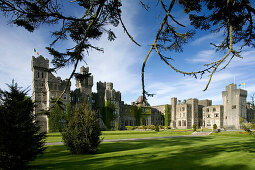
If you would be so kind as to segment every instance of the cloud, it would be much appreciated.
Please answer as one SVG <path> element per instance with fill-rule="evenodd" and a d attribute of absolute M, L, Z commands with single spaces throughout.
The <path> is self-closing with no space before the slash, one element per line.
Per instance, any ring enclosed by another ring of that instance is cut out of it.
<path fill-rule="evenodd" d="M 218 39 L 223 35 L 223 31 L 216 33 L 211 33 L 198 38 L 191 42 L 190 45 L 196 46 L 200 45 L 205 42 L 209 44 L 209 43 L 213 42 L 211 43 L 216 43 L 216 45 L 219 40 Z"/>
<path fill-rule="evenodd" d="M 176 97 L 181 100 L 192 98 L 204 99 L 208 99 L 213 100 L 213 104 L 222 104 L 222 101 L 221 92 L 225 90 L 225 86 L 233 80 L 234 74 L 230 73 L 216 73 L 213 77 L 213 79 L 209 86 L 209 88 L 205 91 L 203 91 L 207 83 L 208 79 L 199 79 L 189 78 L 183 77 L 185 78 L 175 79 L 174 81 L 162 82 L 154 82 L 147 86 L 147 90 L 151 92 L 157 94 L 153 97 L 148 99 L 148 100 L 151 105 L 155 105 L 170 104 L 171 99 L 172 97 Z"/>
<path fill-rule="evenodd" d="M 191 58 L 187 58 L 186 61 L 193 63 L 210 63 L 212 60 L 214 56 L 215 58 L 215 51 L 213 50 L 203 50 L 199 52 L 194 56 L 196 57 Z"/>

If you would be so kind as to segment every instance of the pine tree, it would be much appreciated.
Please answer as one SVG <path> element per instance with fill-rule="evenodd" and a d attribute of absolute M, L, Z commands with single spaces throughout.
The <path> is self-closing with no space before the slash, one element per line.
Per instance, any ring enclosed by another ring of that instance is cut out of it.
<path fill-rule="evenodd" d="M 63 137 L 63 140 L 68 149 L 74 154 L 79 154 L 94 153 L 96 152 L 101 141 L 100 138 L 101 133 L 99 124 L 98 119 L 95 113 L 91 111 L 91 110 L 88 105 L 84 104 L 79 104 L 75 110 L 69 122 L 65 132 L 62 133 Z"/>
<path fill-rule="evenodd" d="M 27 92 L 25 90 L 21 90 L 13 81 L 12 85 L 8 85 L 11 91 L 4 91 L 0 90 L 0 169 L 22 169 L 26 167 L 27 163 L 35 158 L 37 154 L 39 154 L 43 152 L 45 148 L 43 147 L 44 145 L 45 133 L 39 133 L 39 127 L 34 119 L 36 118 L 33 113 L 33 109 L 34 105 L 30 97 L 26 96 Z"/>

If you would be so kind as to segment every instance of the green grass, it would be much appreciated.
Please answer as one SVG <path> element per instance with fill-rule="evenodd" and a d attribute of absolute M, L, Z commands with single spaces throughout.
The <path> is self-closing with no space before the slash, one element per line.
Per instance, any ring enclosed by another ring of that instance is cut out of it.
<path fill-rule="evenodd" d="M 252 134 L 247 133 L 249 132 L 241 131 L 226 131 L 228 132 L 213 133 L 210 135 L 215 136 L 222 136 L 237 137 L 250 137 L 255 136 L 255 132 L 252 132 Z"/>
<path fill-rule="evenodd" d="M 255 169 L 255 138 L 250 136 L 250 137 L 214 136 L 208 136 L 204 137 L 191 137 L 173 138 L 150 140 L 131 141 L 113 142 L 107 142 L 101 143 L 97 154 L 91 155 L 71 155 L 64 145 L 56 146 L 48 146 L 44 154 L 40 156 L 34 161 L 30 163 L 30 168 L 33 169 L 140 169 L 210 169 L 227 169 L 231 170 L 236 169 L 244 169 L 251 170 Z"/>
<path fill-rule="evenodd" d="M 170 130 L 157 132 L 155 131 L 135 131 L 132 130 L 128 131 L 103 131 L 101 136 L 104 140 L 117 139 L 122 139 L 137 138 L 156 137 L 171 136 L 190 135 L 192 132 L 192 130 Z M 62 140 L 62 136 L 60 133 L 56 132 L 57 133 L 48 133 L 47 135 L 46 142 L 50 143 L 53 142 L 61 142 Z"/>

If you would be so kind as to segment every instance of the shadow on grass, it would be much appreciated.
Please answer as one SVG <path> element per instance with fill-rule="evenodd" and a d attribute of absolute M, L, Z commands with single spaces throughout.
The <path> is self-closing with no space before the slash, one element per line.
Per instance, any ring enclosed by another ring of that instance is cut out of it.
<path fill-rule="evenodd" d="M 239 141 L 238 139 L 231 141 L 233 139 L 224 140 L 224 138 L 204 137 L 190 137 L 188 138 L 175 138 L 151 140 L 114 142 L 110 143 L 102 143 L 97 154 L 91 155 L 71 155 L 65 146 L 49 146 L 45 153 L 39 157 L 36 161 L 32 162 L 32 166 L 29 168 L 36 169 L 45 169 L 49 168 L 58 169 L 216 169 L 250 169 L 249 165 L 244 164 L 238 160 L 232 163 L 228 164 L 223 163 L 219 165 L 212 163 L 206 163 L 205 160 L 209 160 L 217 156 L 224 154 L 228 157 L 228 153 L 241 152 L 250 153 L 254 154 L 255 142 L 254 138 L 243 141 Z M 218 161 L 224 161 L 224 156 L 223 159 Z"/>

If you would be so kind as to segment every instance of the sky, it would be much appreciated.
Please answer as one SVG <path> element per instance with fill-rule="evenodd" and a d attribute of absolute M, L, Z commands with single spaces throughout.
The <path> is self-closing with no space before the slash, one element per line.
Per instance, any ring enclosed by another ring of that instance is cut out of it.
<path fill-rule="evenodd" d="M 122 15 L 123 21 L 129 32 L 142 47 L 137 46 L 128 38 L 120 24 L 117 28 L 112 28 L 118 38 L 112 42 L 108 41 L 106 36 L 103 36 L 98 40 L 94 42 L 95 45 L 103 48 L 105 52 L 90 51 L 84 55 L 86 63 L 80 63 L 77 72 L 82 65 L 89 67 L 94 79 L 93 91 L 96 92 L 96 82 L 100 81 L 105 82 L 113 82 L 114 89 L 122 93 L 122 99 L 125 103 L 129 104 L 137 99 L 142 94 L 141 77 L 141 70 L 143 61 L 154 39 L 161 22 L 164 13 L 160 12 L 161 8 L 153 6 L 148 12 L 141 7 L 137 0 L 131 0 L 127 1 L 122 1 Z M 145 80 L 146 90 L 150 93 L 156 94 L 154 97 L 149 97 L 148 100 L 151 105 L 170 104 L 171 97 L 176 97 L 181 100 L 190 98 L 207 99 L 213 100 L 213 104 L 222 104 L 222 98 L 221 94 L 225 89 L 226 85 L 233 83 L 239 84 L 244 83 L 246 85 L 240 87 L 248 91 L 247 101 L 251 100 L 251 95 L 255 94 L 255 79 L 254 75 L 255 69 L 255 49 L 246 48 L 242 55 L 244 59 L 235 58 L 226 69 L 215 73 L 207 90 L 203 92 L 208 80 L 208 74 L 201 79 L 197 79 L 177 73 L 164 63 L 160 59 L 155 53 L 152 53 L 147 63 L 145 70 Z M 33 52 L 34 47 L 39 53 L 50 60 L 52 59 L 45 48 L 51 43 L 52 39 L 49 32 L 57 28 L 53 26 L 43 26 L 31 33 L 27 32 L 24 28 L 9 24 L 9 20 L 1 15 L 0 16 L 0 88 L 6 90 L 7 88 L 6 83 L 10 84 L 13 79 L 22 87 L 31 89 L 29 93 L 31 96 L 32 88 L 32 81 L 31 60 L 32 56 L 38 56 Z M 176 68 L 186 71 L 195 71 L 203 68 L 203 64 L 209 63 L 225 54 L 223 53 L 217 54 L 209 42 L 220 42 L 223 35 L 222 31 L 218 34 L 202 31 L 198 31 L 195 35 L 184 48 L 182 53 L 167 53 L 167 55 L 172 57 L 175 61 L 170 61 Z M 181 23 L 187 26 L 187 28 L 192 28 L 189 22 L 188 16 L 185 16 L 181 7 L 175 6 L 173 10 L 172 15 Z M 64 79 L 68 78 L 72 70 L 71 66 L 58 70 L 56 75 Z M 73 44 L 70 40 L 58 43 L 58 47 L 64 48 L 69 47 Z M 69 5 L 67 11 L 74 11 L 72 15 L 80 15 L 80 11 Z M 72 89 L 75 89 L 75 81 L 72 80 Z M 178 26 L 173 23 L 173 26 Z"/>

